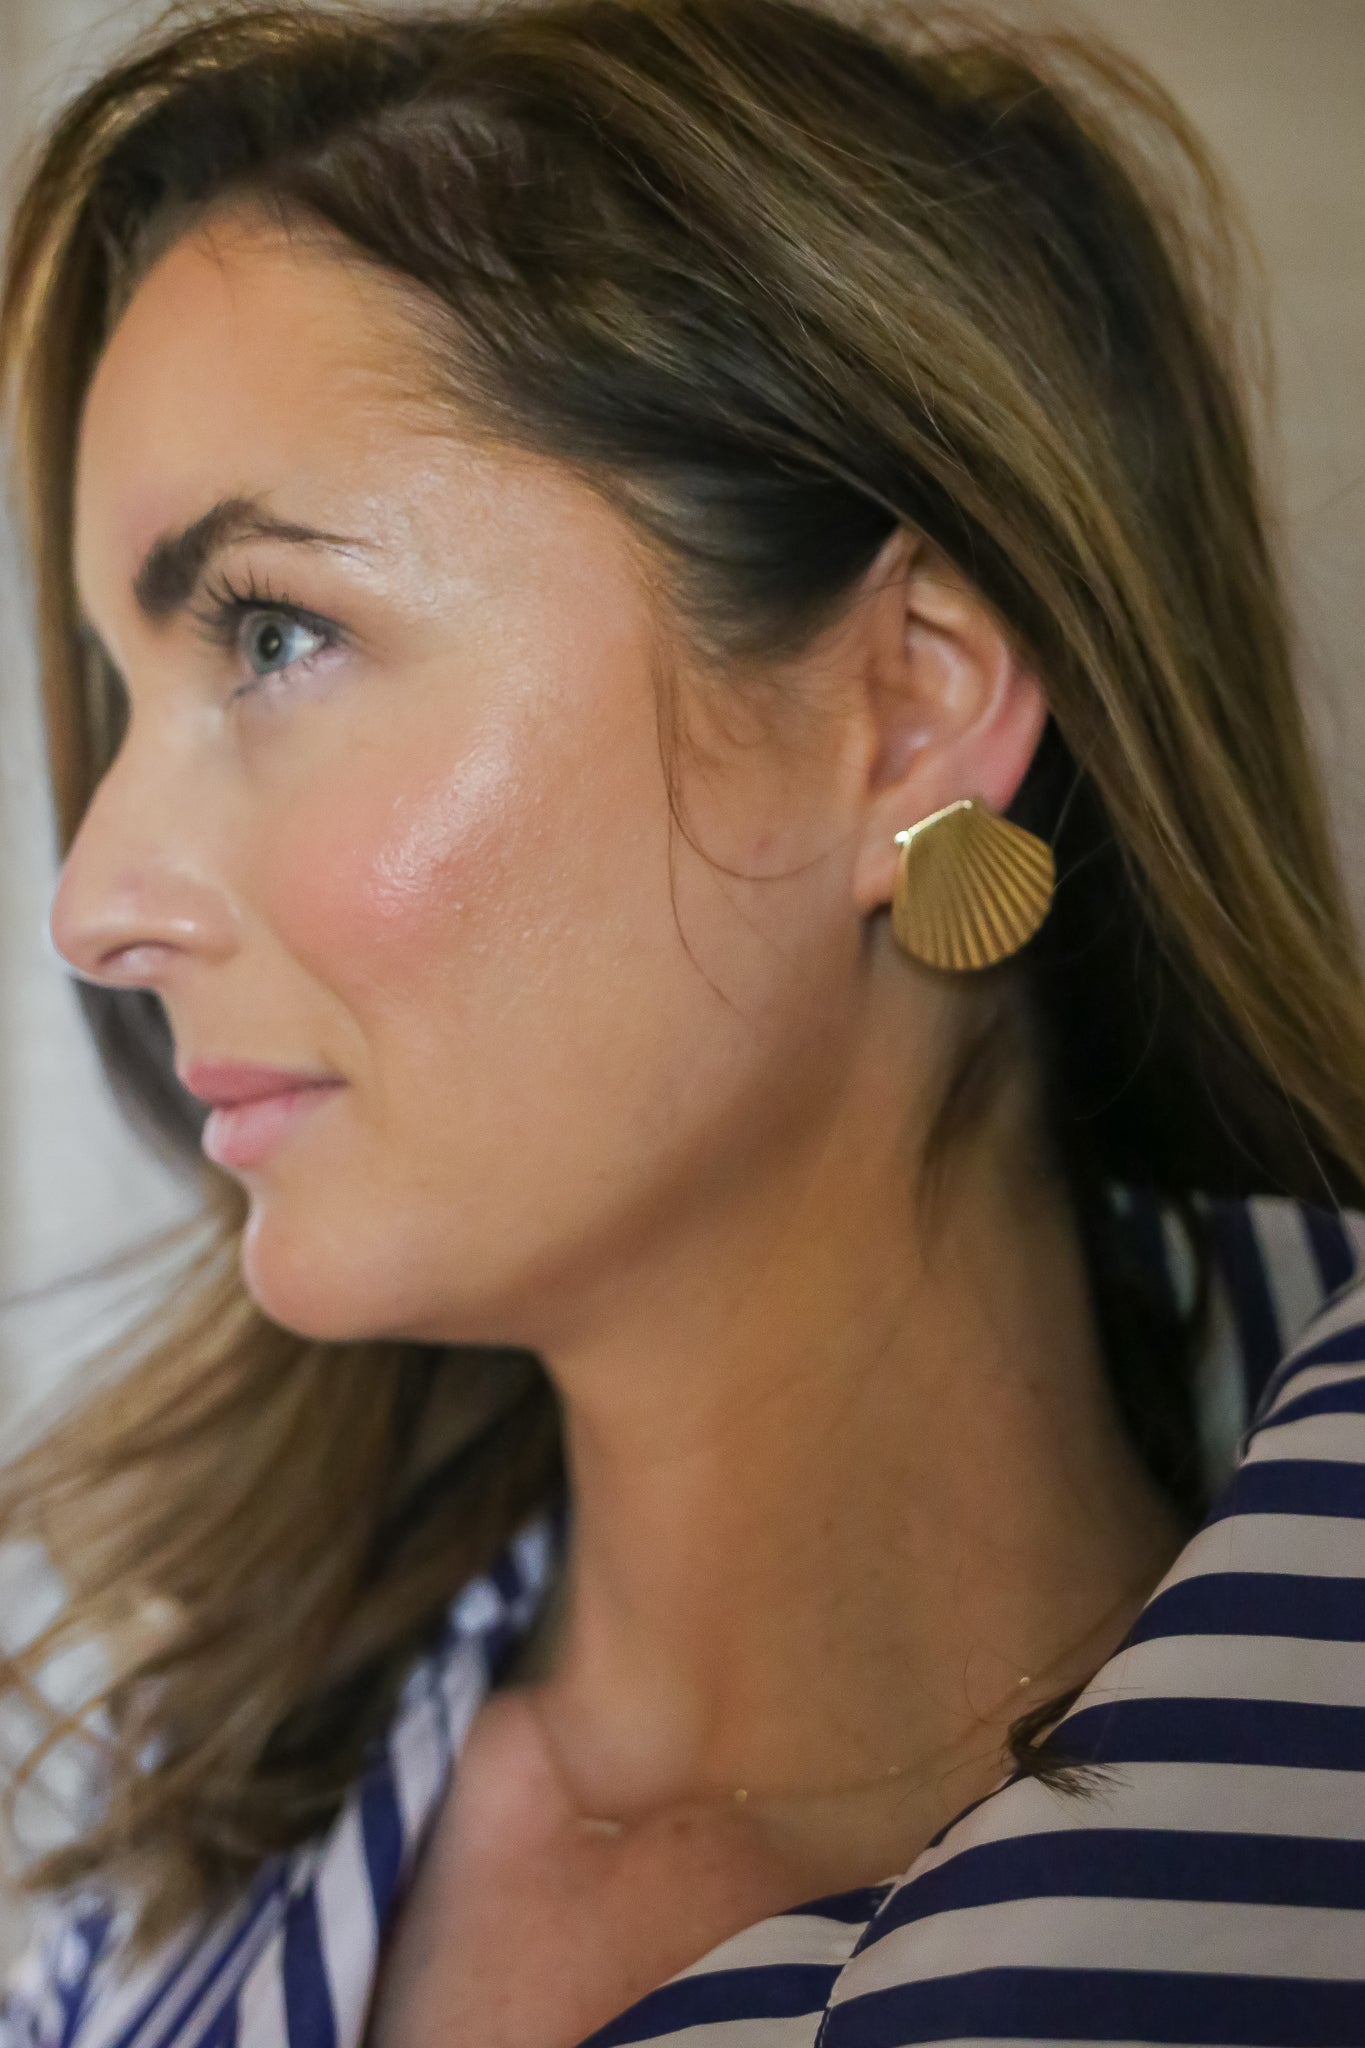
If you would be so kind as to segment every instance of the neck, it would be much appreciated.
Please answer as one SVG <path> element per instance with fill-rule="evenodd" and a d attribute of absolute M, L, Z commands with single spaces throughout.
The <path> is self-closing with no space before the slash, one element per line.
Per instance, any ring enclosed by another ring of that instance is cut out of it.
<path fill-rule="evenodd" d="M 745 1787 L 752 1801 L 878 1780 L 963 1750 L 999 1760 L 1004 1728 L 1025 1706 L 1082 1680 L 1106 1657 L 1178 1547 L 1183 1533 L 1124 1438 L 1106 1386 L 1074 1222 L 1057 1181 L 1030 1165 L 1018 1101 L 958 1154 L 929 1211 L 904 1174 L 905 1132 L 870 1111 L 823 1131 L 820 1147 L 726 1206 L 700 1260 L 678 1235 L 643 1287 L 619 1286 L 613 1315 L 545 1357 L 562 1397 L 572 1516 L 569 1562 L 531 1695 L 569 1799 L 584 1814 L 628 1816 Z"/>

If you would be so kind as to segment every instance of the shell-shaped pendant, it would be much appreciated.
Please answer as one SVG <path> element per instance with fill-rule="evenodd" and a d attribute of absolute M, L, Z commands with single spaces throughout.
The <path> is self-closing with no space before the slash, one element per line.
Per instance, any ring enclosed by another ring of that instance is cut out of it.
<path fill-rule="evenodd" d="M 938 968 L 962 971 L 988 967 L 1020 950 L 1047 916 L 1055 883 L 1055 863 L 1048 843 L 971 798 L 956 801 L 895 836 L 901 847 L 892 901 L 892 921 L 895 938 L 912 957 Z"/>

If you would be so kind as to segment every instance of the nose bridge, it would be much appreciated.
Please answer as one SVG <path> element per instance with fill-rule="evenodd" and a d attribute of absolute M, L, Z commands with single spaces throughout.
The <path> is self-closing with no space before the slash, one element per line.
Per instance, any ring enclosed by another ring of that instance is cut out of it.
<path fill-rule="evenodd" d="M 49 932 L 56 951 L 80 977 L 114 986 L 156 987 L 188 958 L 223 958 L 235 942 L 237 919 L 227 868 L 222 799 L 202 753 L 165 721 L 135 737 L 132 729 L 96 789 L 63 863 L 50 911 Z"/>

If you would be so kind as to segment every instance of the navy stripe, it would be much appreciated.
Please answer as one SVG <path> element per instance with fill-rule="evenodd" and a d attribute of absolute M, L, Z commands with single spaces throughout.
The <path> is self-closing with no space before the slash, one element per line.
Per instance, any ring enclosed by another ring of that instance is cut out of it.
<path fill-rule="evenodd" d="M 287 1911 L 283 1946 L 282 1979 L 288 2042 L 288 2048 L 336 2048 L 335 2020 L 321 1945 L 316 1892 L 311 1887 L 293 1897 Z"/>
<path fill-rule="evenodd" d="M 1261 1635 L 1335 1641 L 1365 1641 L 1365 1576 L 1355 1578 L 1300 1574 L 1208 1572 L 1178 1582 L 1153 1598 L 1141 1612 L 1125 1641 L 1134 1644 L 1168 1636 L 1197 1635 Z M 1365 1566 L 1365 1527 L 1361 1532 L 1361 1563 Z"/>
<path fill-rule="evenodd" d="M 1210 1524 L 1242 1514 L 1294 1515 L 1351 1520 L 1365 1518 L 1365 1465 L 1340 1461 L 1301 1459 L 1274 1459 L 1242 1466 L 1210 1507 L 1205 1521 Z"/>
<path fill-rule="evenodd" d="M 504 1618 L 490 1626 L 481 1634 L 480 1646 L 484 1659 L 488 1685 L 490 1689 L 500 1684 L 506 1671 L 514 1662 L 525 1632 L 524 1626 Z"/>
<path fill-rule="evenodd" d="M 506 1605 L 511 1606 L 517 1602 L 525 1588 L 525 1581 L 510 1544 L 488 1567 L 486 1574 Z"/>
<path fill-rule="evenodd" d="M 1295 1420 L 1330 1413 L 1365 1413 L 1365 1375 L 1358 1377 L 1311 1388 L 1284 1401 L 1260 1426 L 1259 1433 L 1264 1433 Z"/>
<path fill-rule="evenodd" d="M 1365 1982 L 1341 1983 L 1319 1980 L 1129 1970 L 1018 1968 L 976 1971 L 883 1989 L 834 2007 L 819 2048 L 911 2048 L 911 2044 L 977 2038 L 1023 2038 L 1047 2042 L 1088 2041 L 1209 2044 L 1211 2048 L 1360 2048 L 1365 2041 Z"/>
<path fill-rule="evenodd" d="M 1255 1418 L 1258 1427 L 1285 1386 L 1300 1373 L 1314 1367 L 1347 1363 L 1365 1363 L 1365 1322 L 1351 1322 L 1315 1343 L 1309 1343 L 1290 1352 L 1271 1377 L 1263 1392 Z"/>
<path fill-rule="evenodd" d="M 87 1945 L 89 1964 L 83 1977 L 73 1990 L 63 1996 L 64 2021 L 60 2048 L 66 2048 L 79 2028 L 90 1999 L 96 1967 L 107 1944 L 114 1917 L 112 1907 L 101 1906 L 86 1910 L 79 1907 L 68 1924 Z M 3 2016 L 4 2002 L 0 2000 L 0 2016 Z"/>
<path fill-rule="evenodd" d="M 1352 1278 L 1359 1266 L 1356 1250 L 1341 1214 L 1309 1204 L 1299 1204 L 1299 1210 L 1324 1293 L 1330 1295 Z"/>
<path fill-rule="evenodd" d="M 1103 1765 L 1155 1761 L 1248 1764 L 1361 1772 L 1365 1767 L 1365 1706 L 1323 1705 L 1221 1697 L 1209 1699 L 1162 1698 L 1106 1701 L 1073 1710 L 1056 1729 L 1057 1745 L 1081 1760 Z"/>
<path fill-rule="evenodd" d="M 195 2048 L 236 2048 L 240 2007 L 238 2000 L 234 1999 L 223 2006 Z"/>
<path fill-rule="evenodd" d="M 139 2017 L 126 2027 L 117 2039 L 120 2045 L 134 2038 L 144 2021 L 142 2016 L 159 2018 L 159 2028 L 152 2038 L 162 2048 L 173 2042 L 184 2024 L 186 2012 L 196 2013 L 216 1986 L 234 1968 L 287 1879 L 287 1868 L 283 1859 L 276 1857 L 261 1868 L 248 1895 L 251 1903 L 230 1937 L 185 2001 L 178 2002 L 169 2020 L 156 1995 L 148 2000 Z M 185 1968 L 193 1961 L 202 1964 L 203 1947 L 200 1943 L 186 1960 Z M 174 1972 L 174 1984 L 182 1989 L 183 1968 Z"/>
<path fill-rule="evenodd" d="M 202 1942 L 191 1941 L 158 1982 L 154 1985 L 118 2038 L 120 2044 L 130 2039 L 147 2024 L 151 2019 L 173 1996 L 180 1987 L 190 1967 L 202 1959 Z"/>
<path fill-rule="evenodd" d="M 869 1930 L 869 1943 L 900 1927 L 944 1911 L 1029 1897 L 1095 1896 L 1357 1909 L 1365 1902 L 1365 1841 L 1164 1829 L 1082 1828 L 1013 1837 L 970 1847 L 896 1891 Z"/>
<path fill-rule="evenodd" d="M 1009 1777 L 956 1812 L 937 1829 L 924 1846 L 924 1853 L 936 1848 L 977 1810 L 1009 1785 L 1019 1781 L 1026 1774 L 1020 1769 L 1012 1773 Z M 868 1923 L 851 1954 L 856 1957 L 874 1938 L 875 1915 L 869 1915 Z M 894 1896 L 899 1879 L 893 1879 L 878 1889 L 884 1891 L 888 1897 Z"/>
<path fill-rule="evenodd" d="M 1262 1256 L 1250 1212 L 1243 1202 L 1217 1198 L 1209 1203 L 1210 1243 L 1222 1271 L 1239 1342 L 1248 1407 L 1253 1410 L 1285 1350 Z"/>
<path fill-rule="evenodd" d="M 384 1769 L 367 1778 L 360 1792 L 359 1813 L 366 1866 L 377 1922 L 381 1922 L 396 1890 L 403 1852 L 403 1831 L 391 1767 L 387 1763 Z"/>
<path fill-rule="evenodd" d="M 576 2048 L 622 2048 L 686 2027 L 750 2019 L 789 2018 L 819 2015 L 823 2010 L 842 1966 L 837 1964 L 786 1965 L 782 1964 L 703 1972 L 662 1986 L 582 2041 Z"/>

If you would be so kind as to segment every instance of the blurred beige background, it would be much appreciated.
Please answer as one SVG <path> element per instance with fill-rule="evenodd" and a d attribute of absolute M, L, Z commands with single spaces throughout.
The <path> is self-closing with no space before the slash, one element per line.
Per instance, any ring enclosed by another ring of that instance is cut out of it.
<path fill-rule="evenodd" d="M 1272 464 L 1300 625 L 1304 686 L 1358 906 L 1365 911 L 1365 692 L 1359 675 L 1365 630 L 1365 0 L 1083 0 L 1045 9 L 1023 0 L 997 7 L 1014 18 L 1094 24 L 1142 57 L 1175 92 L 1220 157 L 1248 215 L 1265 262 L 1280 380 L 1280 439 Z M 101 1092 L 64 977 L 44 938 L 53 869 L 33 705 L 32 666 L 11 538 L 0 522 L 0 1296 L 76 1267 L 90 1255 L 128 1240 L 178 1206 L 177 1189 L 127 1141 Z M 0 0 L 0 159 L 12 167 L 34 127 L 154 6 L 94 0 Z M 0 1317 L 0 1442 L 90 1337 L 89 1304 Z M 22 1916 L 0 1904 L 0 1955 L 19 1938 Z"/>

